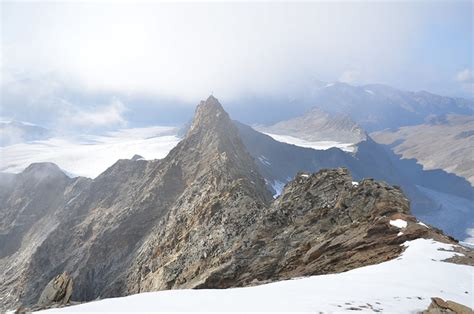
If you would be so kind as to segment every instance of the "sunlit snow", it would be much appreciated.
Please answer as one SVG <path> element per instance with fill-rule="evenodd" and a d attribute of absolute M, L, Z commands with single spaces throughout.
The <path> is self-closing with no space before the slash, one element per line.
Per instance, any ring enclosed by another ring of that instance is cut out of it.
<path fill-rule="evenodd" d="M 264 164 L 264 165 L 269 166 L 271 165 L 271 161 L 270 163 L 269 160 L 264 156 L 262 155 L 258 157 L 259 161 Z"/>
<path fill-rule="evenodd" d="M 392 225 L 398 228 L 406 228 L 407 226 L 407 222 L 404 220 L 400 219 L 396 219 L 394 220 L 390 220 L 390 225 Z"/>
<path fill-rule="evenodd" d="M 368 266 L 341 273 L 316 276 L 267 284 L 253 287 L 209 290 L 175 290 L 145 293 L 119 298 L 107 299 L 64 308 L 47 310 L 43 313 L 78 312 L 146 312 L 152 311 L 169 312 L 181 311 L 232 312 L 258 312 L 262 311 L 273 312 L 289 311 L 324 312 L 336 312 L 347 311 L 352 308 L 367 312 L 379 311 L 397 313 L 411 313 L 426 309 L 431 302 L 430 298 L 435 296 L 454 301 L 470 307 L 474 306 L 473 285 L 474 267 L 450 263 L 441 261 L 457 254 L 451 251 L 453 246 L 428 239 L 418 239 L 406 243 L 407 248 L 400 258 L 374 265 Z"/>
<path fill-rule="evenodd" d="M 427 228 L 429 228 L 426 224 L 422 222 L 418 222 L 418 224 Z"/>
<path fill-rule="evenodd" d="M 84 176 L 92 178 L 96 177 L 119 159 L 128 159 L 137 154 L 142 156 L 146 159 L 157 159 L 165 157 L 168 153 L 179 141 L 176 128 L 170 127 L 157 126 L 157 127 L 127 129 L 111 132 L 104 136 L 87 135 L 73 138 L 67 137 L 56 137 L 46 140 L 17 144 L 4 147 L 0 147 L 0 172 L 19 173 L 32 163 L 39 162 L 54 162 L 67 173 L 73 176 Z"/>
<path fill-rule="evenodd" d="M 334 141 L 307 141 L 302 139 L 287 135 L 281 135 L 263 132 L 265 134 L 271 137 L 275 140 L 281 142 L 301 147 L 310 148 L 317 150 L 326 150 L 334 147 L 349 152 L 354 152 L 354 143 L 342 143 Z"/>
<path fill-rule="evenodd" d="M 278 180 L 274 181 L 273 181 L 272 185 L 271 183 L 273 190 L 274 188 L 275 194 L 272 196 L 275 198 L 279 196 L 282 192 L 284 188 L 285 185 L 286 184 Z"/>

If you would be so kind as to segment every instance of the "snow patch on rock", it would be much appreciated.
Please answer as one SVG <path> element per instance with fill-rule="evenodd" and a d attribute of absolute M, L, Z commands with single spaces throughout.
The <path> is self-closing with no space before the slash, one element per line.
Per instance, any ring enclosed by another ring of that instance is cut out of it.
<path fill-rule="evenodd" d="M 427 228 L 429 228 L 427 225 L 422 222 L 420 222 L 416 223 Z"/>
<path fill-rule="evenodd" d="M 407 226 L 407 222 L 404 220 L 400 219 L 396 219 L 394 220 L 390 220 L 390 225 L 392 225 L 398 228 L 403 229 L 401 228 L 406 228 Z"/>
<path fill-rule="evenodd" d="M 271 184 L 273 189 L 275 192 L 276 193 L 272 196 L 275 198 L 277 198 L 282 192 L 284 188 L 285 185 L 286 184 L 280 181 L 276 180 Z"/>

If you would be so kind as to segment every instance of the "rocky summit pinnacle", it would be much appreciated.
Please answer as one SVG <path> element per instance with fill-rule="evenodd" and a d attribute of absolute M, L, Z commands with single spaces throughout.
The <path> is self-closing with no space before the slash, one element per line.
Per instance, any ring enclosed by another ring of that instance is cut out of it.
<path fill-rule="evenodd" d="M 211 95 L 207 99 L 206 101 L 201 101 L 196 110 L 191 126 L 188 131 L 188 135 L 198 132 L 201 130 L 211 130 L 221 128 L 227 125 L 232 124 L 230 118 L 223 108 L 218 99 Z"/>

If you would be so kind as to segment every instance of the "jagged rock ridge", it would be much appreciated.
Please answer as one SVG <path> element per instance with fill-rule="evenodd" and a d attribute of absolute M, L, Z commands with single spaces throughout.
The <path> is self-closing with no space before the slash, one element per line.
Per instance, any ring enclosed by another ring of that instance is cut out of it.
<path fill-rule="evenodd" d="M 120 160 L 94 180 L 65 178 L 56 188 L 41 191 L 42 198 L 52 205 L 22 229 L 23 239 L 16 249 L 8 251 L 0 260 L 1 293 L 7 297 L 1 300 L 3 309 L 23 304 L 29 306 L 36 304 L 42 290 L 52 278 L 65 271 L 74 279 L 73 300 L 83 301 L 153 290 L 177 288 L 220 288 L 315 274 L 342 271 L 395 257 L 400 253 L 402 241 L 424 236 L 437 237 L 444 241 L 452 241 L 438 232 L 413 223 L 417 220 L 409 214 L 409 204 L 399 189 L 367 179 L 355 187 L 347 170 L 325 170 L 313 175 L 301 174 L 286 187 L 281 197 L 274 202 L 253 159 L 247 152 L 234 125 L 217 100 L 212 96 L 198 106 L 194 120 L 184 139 L 162 160 Z M 31 173 L 25 172 L 14 179 L 15 188 L 1 197 L 0 212 L 3 216 L 23 210 L 22 202 L 27 201 L 32 191 L 18 188 L 31 180 Z M 0 229 L 2 236 L 0 246 L 12 233 L 7 226 L 17 224 L 23 216 L 17 216 Z M 401 237 L 398 229 L 389 224 L 390 219 L 403 219 L 409 222 Z M 40 164 L 32 168 L 45 168 Z M 56 170 L 46 167 L 49 173 Z"/>

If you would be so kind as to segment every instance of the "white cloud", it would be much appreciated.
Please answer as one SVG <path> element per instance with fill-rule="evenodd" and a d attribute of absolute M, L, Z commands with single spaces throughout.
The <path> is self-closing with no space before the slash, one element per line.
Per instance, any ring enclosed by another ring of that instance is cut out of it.
<path fill-rule="evenodd" d="M 472 80 L 474 76 L 473 71 L 467 68 L 461 71 L 456 74 L 456 80 L 460 82 L 467 82 Z"/>
<path fill-rule="evenodd" d="M 409 89 L 429 88 L 428 83 L 430 78 L 436 77 L 436 83 L 446 79 L 452 82 L 452 70 L 437 76 L 447 63 L 453 67 L 464 58 L 444 57 L 434 53 L 427 65 L 419 62 L 420 55 L 431 52 L 425 37 L 435 36 L 440 45 L 450 46 L 449 42 L 439 42 L 439 35 L 430 33 L 432 22 L 442 17 L 447 30 L 463 32 L 463 24 L 459 22 L 459 12 L 466 12 L 463 4 L 386 1 L 376 5 L 366 1 L 264 2 L 183 2 L 159 1 L 117 2 L 99 1 L 55 2 L 2 2 L 1 42 L 2 56 L 0 75 L 6 83 L 12 80 L 9 73 L 18 71 L 37 78 L 39 73 L 53 73 L 59 83 L 82 93 L 159 96 L 194 104 L 212 92 L 223 101 L 228 102 L 250 95 L 277 97 L 300 93 L 311 77 L 316 77 L 324 81 L 361 81 L 356 73 L 340 74 L 345 71 L 357 69 L 363 76 L 364 82 L 381 82 Z M 44 92 L 54 92 L 55 86 L 45 85 Z M 456 46 L 451 50 L 462 51 L 467 50 Z"/>
<path fill-rule="evenodd" d="M 127 125 L 127 121 L 124 119 L 123 114 L 126 110 L 125 106 L 119 99 L 114 99 L 111 103 L 105 106 L 100 106 L 89 110 L 81 109 L 76 106 L 69 106 L 69 109 L 62 113 L 59 119 L 62 124 L 69 127 L 86 127 L 90 128 L 101 127 L 107 127 L 118 126 L 123 127 Z"/>
<path fill-rule="evenodd" d="M 10 68 L 22 68 L 27 72 L 53 72 L 86 90 L 94 91 L 154 94 L 180 98 L 194 103 L 212 91 L 222 99 L 229 100 L 247 93 L 273 94 L 288 90 L 289 86 L 300 86 L 312 75 L 333 82 L 344 69 L 342 64 L 352 64 L 364 69 L 364 76 L 378 77 L 376 65 L 384 65 L 384 71 L 397 70 L 410 52 L 405 48 L 413 39 L 419 20 L 417 12 L 396 4 L 385 4 L 376 7 L 362 2 L 337 2 L 297 3 L 271 2 L 249 3 L 173 3 L 169 2 L 109 3 L 67 3 L 55 2 L 51 4 L 41 3 L 4 4 L 4 29 L 2 43 L 4 59 Z M 392 18 L 398 14 L 404 18 Z"/>
<path fill-rule="evenodd" d="M 460 83 L 461 88 L 465 91 L 469 93 L 473 93 L 474 91 L 474 73 L 471 69 L 467 68 L 458 72 L 455 77 L 455 80 Z"/>

